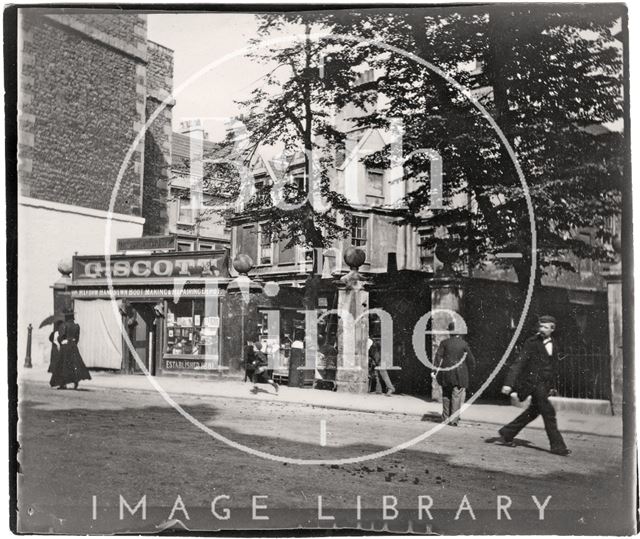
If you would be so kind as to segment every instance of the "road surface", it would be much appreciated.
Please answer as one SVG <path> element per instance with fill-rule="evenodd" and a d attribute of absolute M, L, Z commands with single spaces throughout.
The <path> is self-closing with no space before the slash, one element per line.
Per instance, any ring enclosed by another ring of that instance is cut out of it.
<path fill-rule="evenodd" d="M 387 456 L 349 464 L 300 465 L 257 457 L 221 442 L 189 422 L 156 393 L 92 388 L 89 381 L 76 390 L 56 390 L 38 382 L 24 382 L 20 390 L 18 435 L 20 472 L 18 482 L 19 530 L 24 532 L 63 531 L 69 533 L 94 533 L 161 530 L 169 527 L 208 530 L 231 528 L 338 527 L 443 533 L 560 533 L 591 534 L 599 530 L 615 533 L 628 528 L 621 491 L 622 439 L 614 437 L 568 433 L 564 436 L 573 453 L 569 458 L 551 455 L 544 430 L 530 429 L 522 431 L 518 448 L 495 445 L 496 425 L 464 422 L 457 428 L 446 426 L 419 444 Z M 236 443 L 284 458 L 337 460 L 362 456 L 389 449 L 436 426 L 432 418 L 332 410 L 295 404 L 177 395 L 177 403 L 201 424 Z"/>

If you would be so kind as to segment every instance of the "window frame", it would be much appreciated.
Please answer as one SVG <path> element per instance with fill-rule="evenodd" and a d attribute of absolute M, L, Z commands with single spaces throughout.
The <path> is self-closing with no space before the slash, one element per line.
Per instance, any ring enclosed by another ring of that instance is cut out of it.
<path fill-rule="evenodd" d="M 384 187 L 384 170 L 379 168 L 371 167 L 365 167 L 366 179 L 367 180 L 365 193 L 365 197 L 371 197 L 381 199 L 383 202 L 385 198 Z M 370 174 L 374 175 L 379 176 L 380 180 L 380 187 L 379 194 L 377 190 L 375 194 L 371 188 L 372 184 Z"/>
<path fill-rule="evenodd" d="M 423 235 L 434 235 L 434 230 L 430 228 L 417 229 L 418 241 L 417 246 L 418 250 L 418 254 L 417 258 L 420 266 L 420 271 L 428 271 L 432 272 L 435 271 L 435 263 L 434 259 L 435 255 L 435 248 L 432 248 L 429 252 L 427 256 L 423 256 L 423 249 L 426 249 L 423 246 L 423 240 L 422 242 Z M 430 259 L 430 270 L 426 268 L 423 259 Z"/>
<path fill-rule="evenodd" d="M 263 227 L 267 223 L 263 222 L 258 224 L 258 234 L 257 243 L 258 257 L 257 266 L 274 266 L 274 244 L 273 237 L 269 238 L 269 245 L 270 253 L 269 262 L 263 262 L 263 246 L 266 246 L 267 244 L 263 242 L 263 234 L 264 236 Z"/>
<path fill-rule="evenodd" d="M 217 326 L 207 326 L 205 322 L 206 309 L 203 298 L 182 298 L 179 303 L 166 302 L 167 321 L 162 340 L 162 351 L 161 370 L 168 373 L 175 369 L 165 369 L 165 361 L 185 359 L 191 359 L 203 362 L 200 367 L 177 369 L 178 372 L 198 372 L 230 370 L 222 352 L 222 339 L 223 335 L 221 322 L 219 297 L 217 298 L 218 304 Z M 179 339 L 187 341 L 191 348 L 191 352 L 175 352 L 175 345 Z M 183 316 L 187 314 L 186 318 L 191 318 L 191 324 L 183 326 L 177 323 L 179 310 Z M 200 343 L 204 343 L 205 349 L 204 353 L 200 353 Z M 193 343 L 199 343 L 195 354 L 193 350 Z M 187 337 L 191 332 L 192 340 L 184 339 L 185 333 Z M 201 324 L 195 324 L 197 315 Z M 212 347 L 208 353 L 206 346 Z"/>
<path fill-rule="evenodd" d="M 195 251 L 195 242 L 192 240 L 183 240 L 177 239 L 176 242 L 176 252 L 191 252 Z M 180 245 L 187 245 L 191 248 L 185 251 L 180 250 Z"/>
<path fill-rule="evenodd" d="M 367 254 L 368 250 L 370 234 L 369 231 L 370 221 L 369 216 L 360 214 L 352 214 L 352 218 L 350 236 L 351 245 L 357 248 L 362 248 Z M 359 238 L 354 237 L 354 219 L 362 219 L 364 222 L 361 228 L 364 233 L 364 238 L 359 237 Z M 361 242 L 365 242 L 362 244 L 355 242 Z"/>
<path fill-rule="evenodd" d="M 191 197 L 189 196 L 185 198 L 181 196 L 177 196 L 176 199 L 177 202 L 176 207 L 176 223 L 180 225 L 194 226 L 196 222 L 194 210 L 191 206 Z M 189 209 L 190 221 L 186 221 L 181 218 L 181 209 L 185 203 Z"/>

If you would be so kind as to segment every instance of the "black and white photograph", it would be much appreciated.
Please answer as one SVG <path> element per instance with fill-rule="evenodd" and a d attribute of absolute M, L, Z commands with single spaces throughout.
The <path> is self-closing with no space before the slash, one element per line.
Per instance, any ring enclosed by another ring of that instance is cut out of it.
<path fill-rule="evenodd" d="M 305 536 L 356 535 L 628 535 L 638 533 L 633 320 L 634 316 L 628 7 L 622 3 L 520 3 L 432 4 L 16 4 L 4 7 L 5 139 L 10 530 L 18 534 Z"/>

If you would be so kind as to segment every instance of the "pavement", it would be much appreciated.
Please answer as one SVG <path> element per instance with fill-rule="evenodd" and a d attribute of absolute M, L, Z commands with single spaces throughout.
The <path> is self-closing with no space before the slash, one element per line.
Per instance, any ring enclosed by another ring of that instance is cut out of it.
<path fill-rule="evenodd" d="M 419 417 L 425 421 L 436 421 L 441 412 L 441 403 L 428 401 L 418 396 L 395 394 L 390 396 L 372 393 L 362 394 L 280 386 L 279 394 L 275 395 L 272 388 L 262 384 L 258 393 L 251 392 L 252 384 L 232 379 L 203 379 L 196 376 L 169 376 L 147 377 L 141 374 L 124 374 L 101 371 L 92 372 L 92 380 L 80 382 L 83 387 L 132 391 L 157 391 L 154 383 L 170 395 L 185 395 L 216 398 L 279 402 L 331 409 L 384 414 L 400 414 Z M 557 413 L 560 431 L 615 437 L 622 437 L 622 416 L 583 413 L 573 410 L 562 410 Z M 498 426 L 508 423 L 522 411 L 519 407 L 508 405 L 474 403 L 464 408 L 461 421 L 494 424 Z M 18 372 L 18 383 L 26 381 L 48 385 L 50 375 L 45 369 L 36 367 L 29 369 L 21 367 Z M 543 420 L 539 417 L 528 427 L 544 429 Z"/>

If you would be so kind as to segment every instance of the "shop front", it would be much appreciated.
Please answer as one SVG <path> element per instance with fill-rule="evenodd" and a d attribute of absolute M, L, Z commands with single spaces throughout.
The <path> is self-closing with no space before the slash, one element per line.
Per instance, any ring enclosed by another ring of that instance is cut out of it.
<path fill-rule="evenodd" d="M 224 332 L 221 321 L 226 309 L 225 298 L 230 279 L 228 267 L 228 251 L 209 251 L 205 252 L 179 252 L 131 256 L 127 255 L 112 255 L 108 261 L 102 256 L 76 256 L 73 260 L 73 276 L 68 290 L 74 302 L 75 315 L 83 335 L 80 343 L 81 351 L 89 367 L 113 369 L 128 373 L 149 371 L 153 375 L 176 373 L 202 373 L 219 374 L 240 367 L 225 362 L 222 347 Z M 111 274 L 111 284 L 106 278 Z"/>
<path fill-rule="evenodd" d="M 416 386 L 415 380 L 429 379 L 425 374 L 409 367 L 420 362 L 408 355 L 411 335 L 404 330 L 429 309 L 427 286 L 423 298 L 417 302 L 415 288 L 399 293 L 397 276 L 394 287 L 382 282 L 371 288 L 371 303 L 367 300 L 369 292 L 356 303 L 339 298 L 344 288 L 339 279 L 319 279 L 309 287 L 307 274 L 294 281 L 288 274 L 251 277 L 230 276 L 229 252 L 225 251 L 178 252 L 130 255 L 74 256 L 72 277 L 64 292 L 72 298 L 77 321 L 82 331 L 79 347 L 87 366 L 129 373 L 148 372 L 152 375 L 188 374 L 202 376 L 242 376 L 247 346 L 260 342 L 263 351 L 277 359 L 273 374 L 281 382 L 300 387 L 316 387 L 319 379 L 334 379 L 341 364 L 341 321 L 337 313 L 339 309 L 354 304 L 362 307 L 362 311 L 381 307 L 392 315 L 394 323 L 393 365 L 401 368 L 393 372 L 394 382 L 406 392 L 424 392 L 424 388 Z M 381 337 L 380 319 L 373 316 L 362 318 L 359 311 L 353 316 L 366 326 L 360 348 L 366 347 L 367 336 L 375 340 Z M 317 323 L 315 348 L 318 353 L 313 367 L 306 368 L 304 361 L 310 344 L 307 323 Z M 367 357 L 358 347 L 364 371 L 366 379 Z M 293 360 L 293 349 L 301 345 L 306 350 Z"/>

